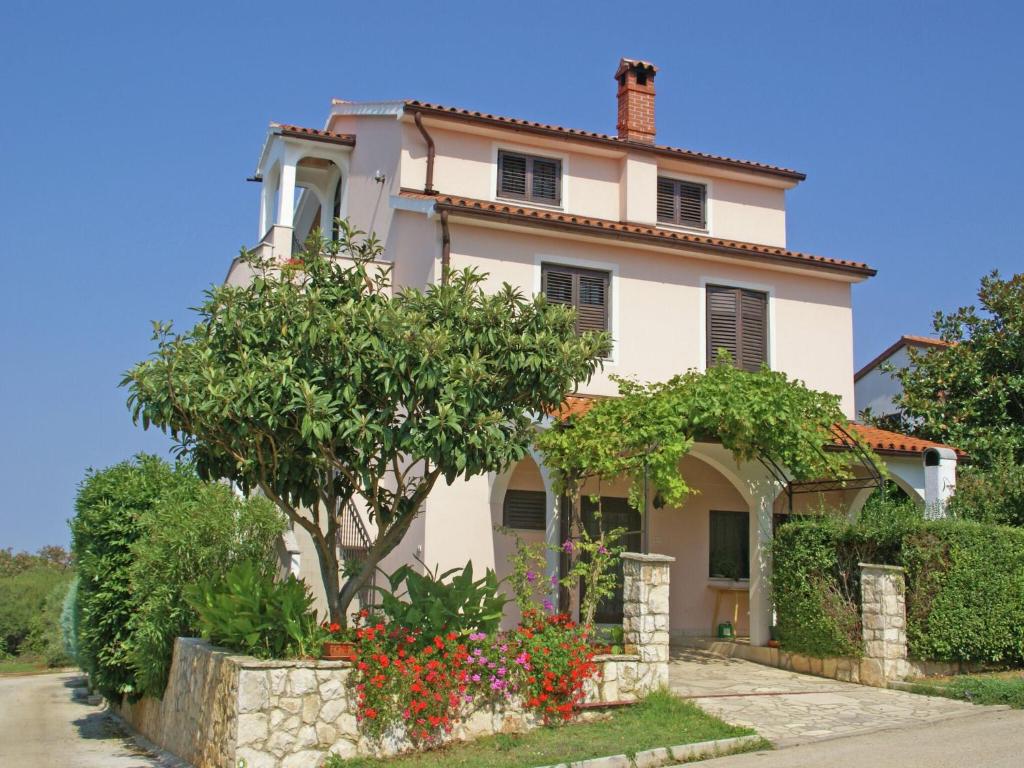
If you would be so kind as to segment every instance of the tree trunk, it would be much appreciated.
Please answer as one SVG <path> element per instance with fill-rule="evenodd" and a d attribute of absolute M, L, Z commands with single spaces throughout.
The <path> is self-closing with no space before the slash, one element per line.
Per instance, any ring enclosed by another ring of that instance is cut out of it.
<path fill-rule="evenodd" d="M 344 606 L 339 599 L 340 585 L 339 563 L 334 544 L 330 541 L 332 537 L 314 536 L 313 540 L 318 559 L 322 582 L 325 589 L 329 618 L 330 622 L 345 625 Z"/>
<path fill-rule="evenodd" d="M 404 519 L 398 522 L 381 535 L 377 539 L 367 552 L 366 559 L 361 563 L 359 571 L 354 575 L 346 580 L 342 586 L 338 595 L 338 609 L 342 618 L 337 620 L 341 625 L 346 626 L 346 614 L 352 601 L 358 593 L 367 583 L 381 561 L 401 542 L 418 511 L 414 514 L 410 514 Z"/>

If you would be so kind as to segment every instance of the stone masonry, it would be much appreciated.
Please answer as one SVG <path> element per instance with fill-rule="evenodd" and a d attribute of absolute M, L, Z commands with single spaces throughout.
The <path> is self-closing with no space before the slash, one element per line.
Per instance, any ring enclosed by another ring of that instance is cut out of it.
<path fill-rule="evenodd" d="M 861 563 L 862 620 L 865 664 L 861 665 L 861 682 L 872 685 L 885 685 L 885 681 L 904 679 L 909 672 L 906 627 L 905 575 L 902 567 Z"/>
<path fill-rule="evenodd" d="M 675 558 L 666 555 L 628 553 L 622 553 L 624 578 L 623 629 L 625 652 L 638 656 L 636 691 L 639 695 L 667 685 L 669 652 L 669 567 Z"/>

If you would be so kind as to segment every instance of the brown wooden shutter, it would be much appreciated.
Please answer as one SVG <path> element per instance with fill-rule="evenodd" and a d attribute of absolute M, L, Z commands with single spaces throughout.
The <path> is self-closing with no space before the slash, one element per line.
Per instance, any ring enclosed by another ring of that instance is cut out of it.
<path fill-rule="evenodd" d="M 657 221 L 698 228 L 706 228 L 706 185 L 693 182 L 682 181 L 659 176 L 657 183 Z"/>
<path fill-rule="evenodd" d="M 707 368 L 713 367 L 717 363 L 720 350 L 724 349 L 730 353 L 734 361 L 738 360 L 737 337 L 738 298 L 736 289 L 709 285 L 706 294 L 707 316 Z"/>
<path fill-rule="evenodd" d="M 560 204 L 561 192 L 561 161 L 557 159 L 538 157 L 505 151 L 498 151 L 498 179 L 497 192 L 498 196 L 556 205 Z"/>
<path fill-rule="evenodd" d="M 705 205 L 706 189 L 705 185 L 687 182 L 678 182 L 679 224 L 701 228 L 705 228 Z"/>
<path fill-rule="evenodd" d="M 604 331 L 608 329 L 608 277 L 607 273 L 589 272 L 581 272 L 576 274 L 578 282 L 577 305 L 577 332 L 582 333 L 588 331 Z"/>
<path fill-rule="evenodd" d="M 513 490 L 506 490 L 503 507 L 503 525 L 509 528 L 533 530 L 546 530 L 546 494 L 542 491 L 535 491 Z"/>
<path fill-rule="evenodd" d="M 664 178 L 658 178 L 657 185 L 657 218 L 659 222 L 676 223 L 677 219 L 676 206 L 675 184 L 672 180 Z"/>
<path fill-rule="evenodd" d="M 767 360 L 767 295 L 762 292 L 742 290 L 740 301 L 741 306 L 739 356 L 737 360 L 739 367 L 749 371 L 757 371 Z"/>
<path fill-rule="evenodd" d="M 498 195 L 505 197 L 512 197 L 525 199 L 527 195 L 527 156 L 503 152 L 499 152 L 499 170 Z"/>
<path fill-rule="evenodd" d="M 553 265 L 544 265 L 542 272 L 542 289 L 549 302 L 576 308 L 576 333 L 592 331 L 605 331 L 609 329 L 610 282 L 608 273 Z"/>
<path fill-rule="evenodd" d="M 560 200 L 560 161 L 541 158 L 531 158 L 532 170 L 531 199 L 537 201 L 558 204 Z"/>

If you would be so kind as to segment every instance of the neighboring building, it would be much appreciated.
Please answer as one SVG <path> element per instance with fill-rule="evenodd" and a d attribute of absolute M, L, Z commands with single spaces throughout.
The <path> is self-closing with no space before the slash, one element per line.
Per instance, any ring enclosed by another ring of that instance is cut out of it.
<path fill-rule="evenodd" d="M 745 369 L 763 364 L 839 396 L 845 414 L 854 417 L 851 287 L 876 273 L 866 264 L 788 250 L 786 240 L 786 193 L 806 178 L 795 170 L 656 144 L 654 65 L 624 58 L 616 72 L 618 135 L 607 135 L 416 101 L 333 102 L 323 130 L 271 124 L 256 171 L 262 182 L 258 246 L 284 261 L 315 225 L 330 233 L 334 217 L 347 217 L 360 229 L 378 234 L 397 287 L 436 284 L 445 268 L 477 267 L 495 288 L 506 282 L 577 308 L 580 329 L 609 329 L 615 345 L 605 367 L 566 406 L 585 409 L 593 396 L 617 393 L 611 373 L 654 381 L 707 365 L 715 350 L 724 346 Z M 677 557 L 671 575 L 671 631 L 675 634 L 709 634 L 717 595 L 724 590 L 740 601 L 739 630 L 759 645 L 767 641 L 771 620 L 769 544 L 776 516 L 825 500 L 855 512 L 877 484 L 877 467 L 863 465 L 864 481 L 851 487 L 787 488 L 759 462 L 738 463 L 720 444 L 698 443 L 681 464 L 688 484 L 697 491 L 681 509 L 648 509 L 650 549 Z M 505 472 L 437 486 L 401 546 L 385 563 L 385 569 L 416 557 L 443 570 L 472 560 L 505 576 L 514 539 L 495 530 L 500 523 L 518 529 L 525 540 L 561 542 L 559 503 L 540 458 L 534 455 Z M 934 444 L 875 429 L 859 431 L 884 459 L 893 478 L 916 498 L 926 498 L 924 452 Z M 626 506 L 624 487 L 603 487 L 607 507 L 634 531 L 639 517 Z M 290 546 L 301 571 L 318 583 L 315 558 L 301 529 Z M 358 529 L 371 521 L 354 517 L 345 547 L 358 545 Z M 237 260 L 227 276 L 232 283 L 249 279 Z M 617 606 L 607 605 L 601 616 L 614 621 Z M 558 558 L 552 553 L 548 569 L 558 572 Z"/>
<path fill-rule="evenodd" d="M 855 406 L 858 417 L 867 411 L 874 418 L 887 418 L 898 417 L 900 411 L 893 403 L 902 392 L 901 384 L 894 374 L 882 369 L 887 364 L 891 364 L 896 370 L 910 367 L 909 348 L 921 349 L 949 346 L 948 342 L 933 338 L 909 335 L 904 335 L 854 374 Z"/>

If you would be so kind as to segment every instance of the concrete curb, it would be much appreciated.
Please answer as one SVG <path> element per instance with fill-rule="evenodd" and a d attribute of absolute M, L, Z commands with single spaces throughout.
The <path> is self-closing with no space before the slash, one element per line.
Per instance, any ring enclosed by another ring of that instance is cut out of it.
<path fill-rule="evenodd" d="M 541 768 L 658 768 L 696 760 L 722 756 L 736 752 L 747 746 L 761 745 L 764 740 L 758 735 L 744 736 L 647 750 L 637 753 L 632 760 L 625 754 L 614 755 L 546 766 Z"/>

